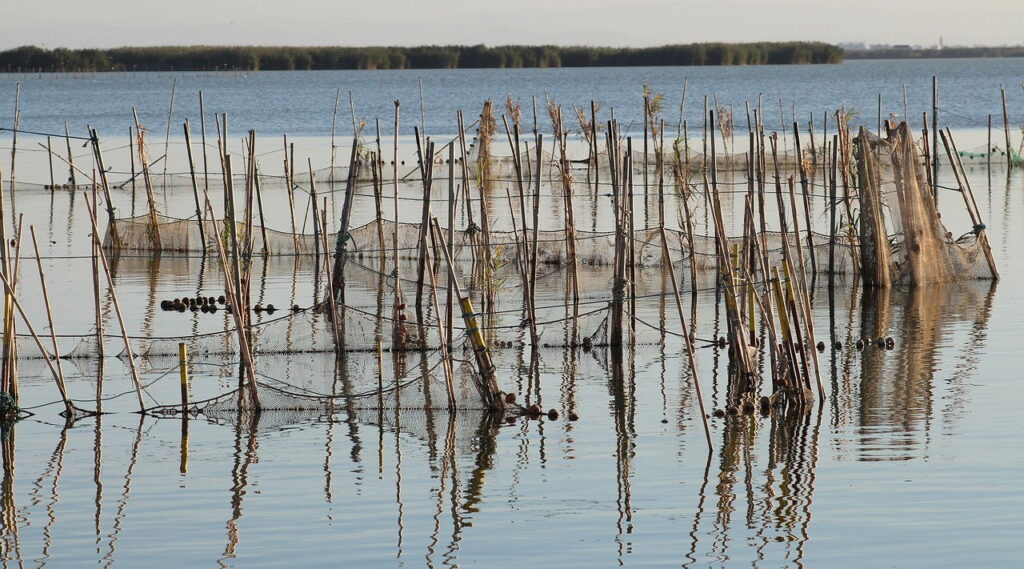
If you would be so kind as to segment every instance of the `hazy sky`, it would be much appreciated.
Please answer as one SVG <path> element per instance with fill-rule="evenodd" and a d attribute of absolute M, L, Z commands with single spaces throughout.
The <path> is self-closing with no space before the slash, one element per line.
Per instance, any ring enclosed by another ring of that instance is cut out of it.
<path fill-rule="evenodd" d="M 538 43 L 642 46 L 701 41 L 814 40 L 845 42 L 935 44 L 941 34 L 946 44 L 1016 44 L 1024 42 L 1024 2 L 1017 0 L 966 1 L 962 0 L 676 0 L 519 0 L 512 2 L 469 0 L 360 0 L 133 0 L 0 0 L 0 50 L 27 44 L 49 47 L 109 47 L 131 45 L 233 44 L 286 45 L 381 45 Z"/>

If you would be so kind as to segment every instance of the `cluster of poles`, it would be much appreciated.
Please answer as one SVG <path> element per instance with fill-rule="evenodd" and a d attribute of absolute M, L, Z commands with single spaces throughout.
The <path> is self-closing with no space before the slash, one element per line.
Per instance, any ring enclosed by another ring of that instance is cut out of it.
<path fill-rule="evenodd" d="M 849 252 L 856 277 L 864 273 L 853 207 L 868 176 L 858 170 L 846 112 L 836 111 L 832 138 L 824 121 L 821 146 L 816 143 L 813 118 L 807 126 L 809 150 L 803 148 L 799 123 L 792 122 L 793 155 L 786 152 L 785 134 L 766 133 L 762 101 L 747 111 L 748 143 L 745 155 L 747 186 L 742 205 L 742 235 L 730 237 L 725 226 L 718 166 L 737 166 L 732 112 L 705 100 L 703 150 L 695 162 L 689 146 L 686 121 L 680 120 L 675 144 L 667 149 L 660 100 L 645 91 L 642 165 L 635 164 L 634 137 L 624 136 L 614 115 L 599 129 L 596 103 L 590 103 L 590 114 L 574 108 L 587 149 L 586 176 L 596 192 L 605 172 L 610 186 L 615 230 L 608 343 L 616 353 L 636 335 L 637 221 L 634 206 L 642 184 L 644 204 L 655 190 L 664 270 L 669 274 L 709 445 L 710 437 L 697 374 L 692 325 L 686 318 L 666 232 L 666 186 L 671 183 L 682 193 L 680 223 L 689 249 L 690 291 L 698 291 L 693 199 L 702 199 L 713 226 L 717 289 L 726 309 L 729 352 L 729 408 L 741 412 L 788 406 L 803 407 L 825 399 L 818 361 L 810 297 L 814 277 L 824 271 L 834 287 L 837 245 Z M 503 410 L 510 401 L 498 387 L 494 367 L 470 294 L 462 289 L 454 257 L 456 214 L 461 199 L 473 256 L 471 275 L 485 312 L 493 305 L 497 288 L 493 274 L 501 263 L 492 245 L 489 192 L 496 181 L 493 152 L 498 132 L 493 102 L 487 100 L 480 115 L 475 157 L 471 159 L 462 112 L 457 113 L 459 135 L 440 148 L 418 128 L 414 129 L 422 196 L 418 243 L 414 309 L 421 327 L 425 307 L 435 315 L 450 408 L 458 407 L 450 348 L 456 333 L 453 315 L 459 310 L 475 357 L 477 390 L 487 407 Z M 193 155 L 190 121 L 183 125 L 197 224 L 205 252 L 211 242 L 223 270 L 227 303 L 234 322 L 248 400 L 254 410 L 263 408 L 253 358 L 250 289 L 254 256 L 269 254 L 254 130 L 246 136 L 241 212 L 237 212 L 234 158 L 228 149 L 228 115 L 216 116 L 217 156 L 224 193 L 223 220 L 218 222 L 209 196 L 210 176 L 203 97 L 200 92 L 202 171 Z M 554 141 L 547 143 L 537 128 L 535 101 L 532 145 L 524 141 L 518 106 L 510 101 L 501 119 L 509 148 L 516 196 L 506 194 L 530 343 L 535 349 L 540 343 L 536 292 L 544 148 L 549 145 L 562 195 L 568 297 L 577 317 L 580 299 L 573 192 L 578 161 L 569 160 L 569 134 L 559 105 L 548 102 Z M 324 271 L 328 293 L 320 308 L 328 313 L 337 350 L 344 350 L 345 265 L 349 254 L 349 232 L 358 179 L 368 175 L 372 181 L 380 262 L 383 273 L 389 249 L 384 229 L 384 154 L 378 120 L 375 147 L 356 135 L 349 158 L 339 230 L 330 254 L 326 197 L 321 204 L 311 160 L 308 179 L 317 269 Z M 53 151 L 48 138 L 46 148 L 52 165 L 54 157 L 66 163 L 74 186 L 76 173 L 92 182 L 91 215 L 97 344 L 102 355 L 103 323 L 98 305 L 104 279 L 113 301 L 141 411 L 148 411 L 104 251 L 122 248 L 97 131 L 88 129 L 96 169 L 90 174 Z M 82 413 L 67 396 L 52 318 L 47 302 L 52 351 L 48 352 L 17 300 L 17 272 L 20 259 L 21 219 L 12 246 L 9 242 L 0 190 L 0 258 L 6 290 L 4 315 L 3 390 L 18 399 L 15 312 L 19 313 L 48 363 L 69 413 Z M 401 105 L 395 100 L 392 171 L 393 223 L 390 252 L 394 266 L 394 345 L 399 348 L 412 337 L 405 323 L 407 306 L 400 276 L 398 138 Z M 131 184 L 140 176 L 145 188 L 154 251 L 161 249 L 160 221 L 145 131 L 134 111 Z M 811 185 L 828 188 L 828 260 L 818 259 L 811 223 Z M 984 239 L 984 229 L 950 133 L 941 131 L 932 144 L 941 138 L 975 226 Z M 300 250 L 293 195 L 297 188 L 294 144 L 284 138 L 284 169 L 296 253 Z M 448 164 L 447 229 L 442 228 L 432 199 L 437 165 Z M 760 398 L 758 321 L 767 334 L 772 393 Z M 768 212 L 775 209 L 782 256 L 777 266 L 769 262 Z M 107 240 L 101 241 L 98 220 L 101 191 L 108 218 Z M 924 157 L 933 187 L 938 165 L 934 148 Z M 442 311 L 438 284 L 447 278 L 447 311 Z M 719 145 L 732 147 L 732 155 L 719 157 Z M 334 145 L 332 136 L 331 186 L 334 181 Z M 923 133 L 927 150 L 928 124 L 926 115 Z M 932 129 L 938 109 L 935 89 Z M 571 344 L 581 341 L 574 326 Z M 46 290 L 40 261 L 40 281 Z"/>

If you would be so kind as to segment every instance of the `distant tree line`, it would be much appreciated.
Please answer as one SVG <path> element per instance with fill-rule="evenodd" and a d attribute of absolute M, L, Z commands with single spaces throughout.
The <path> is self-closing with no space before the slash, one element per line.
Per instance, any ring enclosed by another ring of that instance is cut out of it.
<path fill-rule="evenodd" d="M 846 50 L 845 55 L 846 59 L 918 59 L 941 58 L 974 58 L 997 57 L 1024 57 L 1024 46 L 1014 46 L 1010 47 L 960 47 L 928 48 L 922 49 L 906 47 L 875 48 L 866 50 Z"/>
<path fill-rule="evenodd" d="M 321 47 L 193 46 L 125 47 L 109 49 L 46 49 L 34 46 L 24 46 L 0 52 L 0 72 L 88 72 L 111 71 L 210 71 L 405 69 L 648 66 L 758 65 L 769 64 L 821 64 L 842 62 L 844 52 L 837 46 L 819 42 L 762 42 L 758 43 L 703 43 L 668 45 L 648 48 L 624 48 L 569 46 L 508 46 Z"/>

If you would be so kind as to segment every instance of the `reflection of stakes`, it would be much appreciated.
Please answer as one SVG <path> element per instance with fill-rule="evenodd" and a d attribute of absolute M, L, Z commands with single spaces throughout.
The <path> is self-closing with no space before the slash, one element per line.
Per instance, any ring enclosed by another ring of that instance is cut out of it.
<path fill-rule="evenodd" d="M 440 244 L 439 248 L 447 265 L 451 279 L 452 287 L 462 310 L 462 316 L 466 326 L 466 332 L 469 337 L 482 381 L 478 387 L 485 402 L 489 408 L 501 411 L 504 407 L 504 403 L 499 394 L 495 376 L 495 369 L 478 324 L 473 308 L 471 298 L 462 294 L 451 258 L 448 253 L 447 245 L 436 216 L 432 221 L 432 227 L 435 238 Z"/>
<path fill-rule="evenodd" d="M 140 407 L 140 413 L 145 413 L 145 406 L 141 389 L 141 383 L 136 366 L 133 351 L 125 327 L 108 262 L 100 241 L 98 226 L 96 219 L 95 205 L 91 203 L 87 196 L 86 205 L 93 232 L 93 241 L 96 246 L 96 251 L 107 280 L 113 305 L 124 343 L 134 387 Z"/>
<path fill-rule="evenodd" d="M 663 225 L 660 230 L 663 254 L 669 277 L 672 283 L 673 291 L 680 319 L 684 344 L 686 349 L 698 402 L 701 418 L 707 441 L 709 454 L 713 452 L 713 447 L 702 395 L 697 373 L 696 359 L 692 342 L 682 306 L 678 285 L 676 280 L 665 233 Z"/>

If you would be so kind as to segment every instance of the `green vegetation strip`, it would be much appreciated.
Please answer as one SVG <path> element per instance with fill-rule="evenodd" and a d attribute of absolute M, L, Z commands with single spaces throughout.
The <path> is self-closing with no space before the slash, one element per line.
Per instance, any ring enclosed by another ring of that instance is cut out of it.
<path fill-rule="evenodd" d="M 110 49 L 48 49 L 26 46 L 0 52 L 0 72 L 88 72 L 111 71 L 210 71 L 404 69 L 660 66 L 747 65 L 780 64 L 815 64 L 838 63 L 844 58 L 842 48 L 819 42 L 761 42 L 757 43 L 695 43 L 642 48 L 585 47 L 581 46 L 507 46 L 319 47 L 199 46 L 122 47 Z"/>

